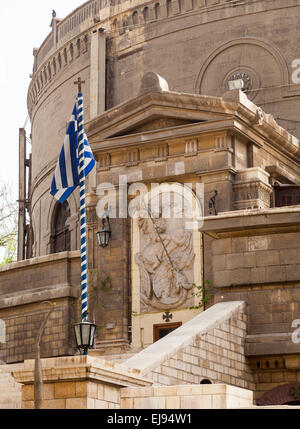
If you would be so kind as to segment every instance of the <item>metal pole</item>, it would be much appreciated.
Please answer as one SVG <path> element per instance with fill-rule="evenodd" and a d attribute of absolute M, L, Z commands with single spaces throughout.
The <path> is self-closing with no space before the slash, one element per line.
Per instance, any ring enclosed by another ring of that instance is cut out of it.
<path fill-rule="evenodd" d="M 25 240 L 26 218 L 26 132 L 24 128 L 20 128 L 19 131 L 19 200 L 18 231 L 18 253 L 17 255 L 18 261 L 25 260 Z"/>

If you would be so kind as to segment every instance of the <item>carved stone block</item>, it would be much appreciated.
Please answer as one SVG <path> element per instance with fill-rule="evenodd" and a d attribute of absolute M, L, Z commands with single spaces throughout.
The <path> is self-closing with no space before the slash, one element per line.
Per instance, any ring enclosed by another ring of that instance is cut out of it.
<path fill-rule="evenodd" d="M 270 208 L 270 196 L 274 189 L 268 184 L 269 178 L 269 174 L 265 171 L 258 167 L 255 167 L 244 170 L 237 172 L 235 183 L 233 187 L 235 199 L 234 206 L 236 210 L 240 210 L 258 208 Z"/>

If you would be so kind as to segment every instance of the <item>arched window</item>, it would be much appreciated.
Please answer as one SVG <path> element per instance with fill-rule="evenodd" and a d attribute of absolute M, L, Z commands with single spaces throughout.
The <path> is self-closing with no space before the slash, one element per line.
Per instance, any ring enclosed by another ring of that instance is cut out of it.
<path fill-rule="evenodd" d="M 70 216 L 70 209 L 69 204 L 66 202 L 62 204 L 58 203 L 54 210 L 52 221 L 51 247 L 51 253 L 57 253 L 71 250 L 70 241 L 70 234 L 69 227 L 67 221 Z"/>
<path fill-rule="evenodd" d="M 143 9 L 143 17 L 145 22 L 147 22 L 149 19 L 149 9 L 150 8 L 146 7 Z"/>
<path fill-rule="evenodd" d="M 136 11 L 134 11 L 132 15 L 132 21 L 133 25 L 137 25 L 138 23 L 138 12 Z"/>
<path fill-rule="evenodd" d="M 170 16 L 171 14 L 171 0 L 167 0 L 166 4 L 167 10 L 167 16 Z"/>
<path fill-rule="evenodd" d="M 155 6 L 155 19 L 161 18 L 160 17 L 160 3 L 156 3 Z"/>

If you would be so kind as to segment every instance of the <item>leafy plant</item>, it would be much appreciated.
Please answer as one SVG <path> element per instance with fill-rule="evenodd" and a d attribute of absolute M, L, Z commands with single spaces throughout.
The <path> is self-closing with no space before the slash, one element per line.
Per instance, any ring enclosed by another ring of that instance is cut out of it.
<path fill-rule="evenodd" d="M 0 265 L 4 265 L 16 261 L 17 245 L 17 204 L 12 199 L 8 185 L 1 183 L 0 186 L 0 246 L 1 250 L 0 255 Z"/>
<path fill-rule="evenodd" d="M 204 307 L 206 303 L 210 301 L 212 294 L 213 289 L 209 280 L 205 280 L 203 285 L 197 285 L 193 283 L 193 289 L 192 296 L 197 297 L 195 298 L 200 298 L 198 305 L 193 305 L 195 306 L 190 307 L 190 309 L 199 309 Z"/>
<path fill-rule="evenodd" d="M 103 291 L 107 291 L 111 289 L 112 287 L 112 280 L 110 275 L 107 275 L 105 278 L 101 279 L 100 280 L 101 288 Z"/>

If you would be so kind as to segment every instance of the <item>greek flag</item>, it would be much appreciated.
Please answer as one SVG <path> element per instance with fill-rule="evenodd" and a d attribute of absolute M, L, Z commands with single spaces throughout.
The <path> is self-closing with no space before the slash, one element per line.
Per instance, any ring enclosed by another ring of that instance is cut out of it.
<path fill-rule="evenodd" d="M 56 168 L 52 182 L 50 193 L 61 203 L 64 203 L 72 193 L 79 185 L 80 180 L 79 173 L 79 140 L 78 125 L 78 106 L 76 102 L 75 104 L 71 118 L 69 122 L 63 145 Z M 86 177 L 96 164 L 85 132 L 83 129 L 84 151 L 84 176 Z"/>

